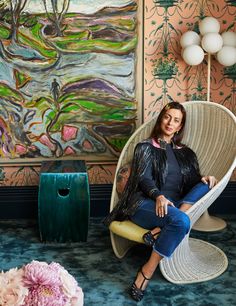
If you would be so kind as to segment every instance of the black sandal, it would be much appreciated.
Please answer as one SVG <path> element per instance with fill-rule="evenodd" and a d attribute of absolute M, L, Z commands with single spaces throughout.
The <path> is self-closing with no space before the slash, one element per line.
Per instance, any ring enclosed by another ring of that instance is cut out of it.
<path fill-rule="evenodd" d="M 144 295 L 145 289 L 143 291 L 142 288 L 143 286 L 145 281 L 149 281 L 150 279 L 151 278 L 147 278 L 144 274 L 142 270 L 143 269 L 140 269 L 137 274 L 136 278 L 137 280 L 138 274 L 139 273 L 141 273 L 143 277 L 143 280 L 141 284 L 140 288 L 137 287 L 134 281 L 130 289 L 130 295 L 134 300 L 138 302 L 141 301 Z"/>
<path fill-rule="evenodd" d="M 149 231 L 145 233 L 142 238 L 143 238 L 144 243 L 148 246 L 151 246 L 151 248 L 154 244 L 155 243 L 157 234 L 159 234 L 160 231 L 157 233 L 153 235 L 151 232 L 152 231 Z"/>

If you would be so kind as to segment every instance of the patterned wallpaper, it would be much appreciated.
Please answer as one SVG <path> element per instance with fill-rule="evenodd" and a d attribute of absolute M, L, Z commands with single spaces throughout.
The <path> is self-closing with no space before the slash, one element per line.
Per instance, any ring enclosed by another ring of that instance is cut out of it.
<path fill-rule="evenodd" d="M 144 116 L 145 120 L 152 117 L 167 103 L 173 100 L 181 102 L 189 100 L 206 100 L 207 96 L 207 59 L 206 56 L 202 64 L 195 66 L 189 66 L 182 60 L 181 53 L 180 38 L 183 33 L 189 30 L 199 32 L 198 24 L 200 20 L 207 16 L 211 16 L 219 20 L 221 26 L 220 33 L 224 31 L 236 31 L 236 1 L 218 0 L 219 1 L 205 0 L 179 1 L 145 0 L 145 15 L 145 41 L 144 68 L 145 66 L 144 79 Z M 211 66 L 211 92 L 210 100 L 221 104 L 225 106 L 235 113 L 236 111 L 235 89 L 236 73 L 236 66 L 225 67 L 219 64 L 212 55 Z"/>
<path fill-rule="evenodd" d="M 40 166 L 20 166 L 14 165 L 16 166 L 12 166 L 0 167 L 0 187 L 3 186 L 36 186 L 39 184 Z M 107 164 L 103 165 L 99 164 L 87 164 L 87 169 L 89 181 L 92 184 L 108 184 L 113 182 L 116 167 L 112 164 Z"/>
<path fill-rule="evenodd" d="M 212 16 L 219 20 L 221 27 L 221 32 L 228 30 L 236 31 L 235 18 L 236 20 L 236 2 L 233 0 L 220 0 L 216 1 L 208 0 L 184 0 L 174 1 L 170 0 L 166 1 L 160 0 L 144 0 L 143 4 L 144 24 L 142 25 L 144 30 L 144 51 L 143 58 L 144 62 L 143 85 L 143 116 L 145 121 L 151 118 L 168 102 L 174 100 L 181 102 L 188 100 L 206 100 L 207 82 L 207 60 L 197 66 L 188 66 L 183 60 L 181 56 L 180 39 L 181 35 L 188 30 L 198 31 L 198 21 L 207 16 Z M 235 88 L 236 74 L 236 65 L 227 68 L 220 65 L 212 56 L 211 77 L 211 101 L 217 102 L 225 106 L 236 114 Z M 38 183 L 39 167 L 0 167 L 0 185 L 34 185 Z M 95 165 L 88 165 L 89 180 L 91 184 L 104 183 L 112 183 L 115 171 L 115 165 L 110 164 L 103 165 L 99 164 Z M 236 180 L 235 173 L 231 180 Z"/>

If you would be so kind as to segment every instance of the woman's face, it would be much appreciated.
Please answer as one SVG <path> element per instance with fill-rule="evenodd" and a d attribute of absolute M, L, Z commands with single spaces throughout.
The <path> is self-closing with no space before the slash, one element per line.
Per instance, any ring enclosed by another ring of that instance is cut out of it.
<path fill-rule="evenodd" d="M 168 142 L 173 138 L 174 134 L 180 130 L 182 126 L 182 121 L 183 115 L 181 111 L 177 109 L 168 109 L 165 113 L 162 118 L 160 127 L 162 135 L 161 134 L 162 138 Z"/>

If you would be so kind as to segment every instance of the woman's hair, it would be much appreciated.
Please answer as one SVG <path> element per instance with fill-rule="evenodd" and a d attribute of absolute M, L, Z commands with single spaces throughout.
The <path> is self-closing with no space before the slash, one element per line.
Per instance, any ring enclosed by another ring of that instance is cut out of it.
<path fill-rule="evenodd" d="M 177 145 L 181 145 L 181 140 L 182 142 L 183 135 L 186 119 L 186 113 L 185 109 L 181 103 L 177 102 L 170 102 L 162 109 L 157 119 L 154 127 L 151 133 L 150 137 L 158 141 L 158 139 L 161 135 L 162 133 L 161 128 L 161 124 L 163 117 L 168 109 L 175 109 L 180 110 L 183 116 L 182 119 L 181 123 L 182 125 L 181 129 L 175 134 L 172 140 Z"/>

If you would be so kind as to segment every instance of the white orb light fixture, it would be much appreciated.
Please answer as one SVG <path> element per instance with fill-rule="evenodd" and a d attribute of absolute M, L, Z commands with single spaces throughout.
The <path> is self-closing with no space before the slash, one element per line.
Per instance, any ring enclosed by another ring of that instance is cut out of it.
<path fill-rule="evenodd" d="M 191 46 L 187 46 L 183 51 L 183 53 L 182 55 L 185 62 L 190 65 L 198 65 L 203 61 L 204 57 L 204 52 L 202 48 L 200 46 L 196 45 L 189 45 Z"/>
<path fill-rule="evenodd" d="M 226 46 L 231 46 L 236 48 L 236 33 L 231 31 L 225 31 L 227 32 L 223 32 L 221 35 L 223 39 L 223 45 Z"/>
<path fill-rule="evenodd" d="M 210 101 L 211 63 L 211 58 L 213 54 L 218 62 L 224 66 L 230 66 L 236 64 L 236 33 L 231 31 L 223 32 L 220 36 L 220 24 L 216 18 L 210 17 L 206 17 L 199 22 L 199 27 L 200 35 L 191 33 L 194 31 L 188 31 L 181 36 L 180 42 L 181 48 L 182 46 L 181 55 L 182 57 L 187 64 L 194 66 L 200 64 L 203 60 L 205 55 L 207 55 L 207 101 Z M 200 227 L 203 231 L 214 231 L 214 229 L 209 229 L 208 224 L 212 224 L 212 228 L 223 229 L 226 225 L 225 221 L 219 218 L 209 216 L 208 211 L 206 211 L 201 218 L 207 224 L 203 226 L 200 225 L 192 228 L 200 231 Z"/>
<path fill-rule="evenodd" d="M 199 30 L 201 34 L 201 35 L 205 35 L 207 33 L 219 33 L 220 29 L 220 24 L 216 18 L 212 17 L 206 17 L 200 21 L 199 24 Z"/>
<path fill-rule="evenodd" d="M 223 46 L 223 48 L 217 53 L 216 57 L 219 63 L 224 66 L 230 66 L 236 64 L 236 48 L 235 48 L 231 46 Z"/>
<path fill-rule="evenodd" d="M 196 32 L 192 31 L 188 31 L 186 32 L 182 35 L 180 40 L 180 44 L 182 48 L 186 48 L 187 46 L 194 45 L 200 45 L 200 41 L 201 41 L 200 37 Z"/>
<path fill-rule="evenodd" d="M 208 65 L 207 74 L 207 101 L 210 101 L 210 84 L 211 62 L 211 55 L 214 55 L 217 61 L 221 64 L 225 66 L 230 66 L 235 64 L 236 62 L 235 58 L 236 54 L 236 33 L 231 31 L 224 32 L 220 36 L 220 23 L 216 18 L 212 17 L 206 17 L 199 22 L 199 30 L 201 35 L 193 31 L 188 31 L 184 33 L 181 37 L 180 42 L 181 48 L 182 46 L 181 55 L 182 57 L 187 64 L 194 66 L 199 64 L 203 61 L 205 53 L 207 56 L 207 61 Z"/>
<path fill-rule="evenodd" d="M 206 33 L 202 38 L 201 44 L 203 49 L 207 52 L 213 54 L 217 52 L 222 48 L 223 44 L 223 39 L 220 34 L 210 32 L 212 33 Z"/>

